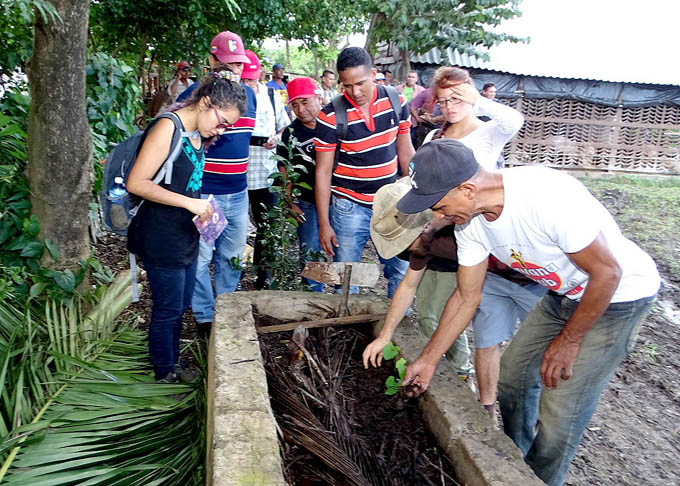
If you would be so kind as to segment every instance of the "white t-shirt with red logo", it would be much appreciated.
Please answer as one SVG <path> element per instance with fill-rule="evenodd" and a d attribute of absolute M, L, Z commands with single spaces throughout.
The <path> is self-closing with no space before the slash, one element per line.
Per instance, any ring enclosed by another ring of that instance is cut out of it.
<path fill-rule="evenodd" d="M 489 223 L 482 215 L 475 216 L 467 224 L 456 226 L 459 265 L 472 266 L 484 260 L 490 253 L 515 270 L 535 280 L 542 285 L 573 300 L 580 300 L 588 282 L 588 275 L 571 262 L 567 254 L 583 250 L 602 232 L 612 253 L 622 268 L 622 277 L 611 302 L 627 302 L 654 295 L 659 290 L 660 280 L 655 261 L 633 242 L 624 237 L 613 218 L 600 202 L 577 179 L 557 170 L 540 167 L 519 167 L 500 170 L 503 179 L 505 203 L 500 218 Z"/>

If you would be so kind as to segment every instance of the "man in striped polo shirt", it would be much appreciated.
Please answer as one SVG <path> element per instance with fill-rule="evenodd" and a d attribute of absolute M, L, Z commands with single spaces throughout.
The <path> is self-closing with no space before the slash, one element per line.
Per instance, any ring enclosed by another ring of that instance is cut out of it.
<path fill-rule="evenodd" d="M 322 249 L 337 262 L 355 262 L 360 260 L 362 251 L 370 235 L 370 223 L 374 194 L 379 188 L 396 180 L 399 166 L 402 174 L 408 174 L 408 165 L 414 153 L 410 137 L 410 112 L 405 99 L 400 95 L 401 108 L 400 113 L 394 113 L 386 87 L 375 85 L 376 69 L 372 68 L 371 58 L 363 48 L 349 47 L 340 52 L 337 61 L 337 70 L 344 89 L 344 95 L 350 107 L 347 111 L 347 129 L 344 137 L 339 140 L 334 109 L 332 103 L 323 108 L 317 118 L 314 141 L 316 152 L 316 175 L 315 196 L 319 225 L 319 236 Z M 392 297 L 408 266 L 406 262 L 395 257 L 387 260 L 380 257 L 381 262 L 385 264 L 385 276 L 388 281 L 388 297 Z M 334 162 L 338 143 L 340 151 L 336 168 Z"/>
<path fill-rule="evenodd" d="M 239 262 L 246 245 L 248 218 L 248 198 L 246 172 L 249 155 L 250 139 L 255 125 L 256 111 L 256 95 L 250 87 L 242 85 L 246 93 L 247 111 L 234 125 L 230 125 L 214 144 L 207 149 L 202 185 L 202 197 L 206 198 L 212 194 L 226 217 L 228 224 L 214 244 L 208 246 L 201 238 L 197 268 L 196 283 L 192 300 L 192 310 L 198 325 L 198 335 L 207 335 L 213 320 L 215 294 L 234 292 L 239 282 L 241 274 L 239 266 L 231 263 Z M 239 80 L 245 63 L 249 63 L 240 35 L 224 30 L 211 41 L 209 62 L 213 72 Z M 209 266 L 213 258 L 213 246 L 215 250 L 214 289 L 211 282 Z M 190 97 L 196 83 L 179 96 L 178 101 Z"/>

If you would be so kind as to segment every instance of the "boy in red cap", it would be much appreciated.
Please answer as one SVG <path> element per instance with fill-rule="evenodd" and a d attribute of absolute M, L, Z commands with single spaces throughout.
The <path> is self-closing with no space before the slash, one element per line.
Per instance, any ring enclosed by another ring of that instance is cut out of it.
<path fill-rule="evenodd" d="M 240 262 L 246 244 L 248 221 L 248 200 L 246 172 L 248 163 L 250 138 L 255 125 L 256 109 L 256 95 L 250 87 L 243 86 L 246 93 L 246 111 L 236 123 L 228 126 L 223 135 L 207 150 L 202 183 L 202 199 L 212 194 L 226 217 L 228 224 L 213 245 L 207 245 L 201 238 L 200 243 L 195 286 L 192 301 L 192 309 L 197 322 L 199 335 L 208 334 L 213 318 L 215 294 L 234 292 L 242 276 L 240 266 L 231 263 Z M 243 71 L 244 65 L 249 63 L 241 38 L 233 32 L 225 31 L 215 36 L 210 45 L 209 63 L 215 75 L 238 81 Z M 215 251 L 214 288 L 211 282 L 209 265 L 213 259 L 213 246 Z M 178 101 L 188 99 L 196 85 L 192 85 L 179 97 Z"/>
<path fill-rule="evenodd" d="M 271 173 L 276 171 L 277 162 L 271 158 L 279 140 L 278 135 L 290 122 L 284 103 L 277 91 L 259 82 L 261 71 L 261 62 L 257 55 L 252 51 L 246 49 L 245 54 L 251 62 L 245 66 L 241 78 L 245 86 L 249 86 L 255 93 L 257 101 L 256 121 L 253 133 L 251 137 L 247 175 L 248 195 L 255 225 L 257 229 L 255 239 L 253 258 L 253 262 L 257 269 L 257 276 L 255 285 L 258 290 L 266 286 L 267 275 L 262 266 L 262 247 L 264 218 L 268 210 L 276 204 L 276 196 L 268 190 L 273 180 L 268 178 Z"/>
<path fill-rule="evenodd" d="M 293 165 L 301 164 L 306 168 L 307 172 L 300 171 L 300 177 L 299 181 L 308 184 L 312 189 L 300 188 L 301 193 L 297 200 L 292 206 L 292 210 L 299 214 L 298 219 L 300 224 L 297 229 L 301 247 L 305 262 L 309 260 L 309 254 L 321 251 L 318 232 L 318 222 L 313 189 L 315 184 L 315 161 L 314 136 L 316 125 L 316 118 L 321 108 L 321 98 L 317 91 L 317 84 L 311 77 L 301 77 L 291 80 L 287 85 L 287 93 L 290 107 L 296 116 L 295 120 L 282 133 L 282 144 L 278 146 L 277 153 L 282 157 L 288 159 L 289 155 L 288 147 L 293 136 L 295 141 L 293 157 L 289 162 Z M 323 292 L 323 285 L 318 282 L 304 278 L 312 290 L 319 292 Z M 279 170 L 286 171 L 280 163 Z"/>

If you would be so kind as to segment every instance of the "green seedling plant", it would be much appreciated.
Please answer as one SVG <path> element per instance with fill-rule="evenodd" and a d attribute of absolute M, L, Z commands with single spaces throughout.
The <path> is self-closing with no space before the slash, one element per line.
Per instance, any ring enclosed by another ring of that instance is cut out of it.
<path fill-rule="evenodd" d="M 393 376 L 388 377 L 385 383 L 386 387 L 385 395 L 394 395 L 398 393 L 406 373 L 407 364 L 405 358 L 401 358 L 396 361 L 395 366 L 398 374 L 398 378 Z M 400 353 L 400 347 L 395 345 L 390 341 L 384 348 L 382 353 L 385 360 L 392 360 Z"/>

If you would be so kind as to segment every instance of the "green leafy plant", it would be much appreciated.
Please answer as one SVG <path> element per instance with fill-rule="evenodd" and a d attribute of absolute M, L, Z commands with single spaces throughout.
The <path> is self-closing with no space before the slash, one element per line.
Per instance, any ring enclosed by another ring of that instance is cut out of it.
<path fill-rule="evenodd" d="M 399 358 L 395 364 L 395 368 L 397 371 L 398 377 L 392 376 L 388 377 L 385 383 L 386 388 L 385 395 L 395 395 L 399 390 L 405 376 L 407 366 L 405 358 Z M 401 350 L 400 347 L 395 345 L 390 341 L 384 348 L 382 353 L 385 360 L 392 360 L 397 356 Z"/>
<path fill-rule="evenodd" d="M 269 288 L 281 290 L 301 290 L 307 288 L 300 277 L 301 265 L 310 260 L 319 260 L 322 255 L 318 252 L 312 252 L 305 248 L 299 248 L 297 230 L 299 223 L 292 208 L 293 202 L 300 196 L 302 188 L 312 190 L 308 184 L 300 180 L 301 174 L 308 171 L 303 165 L 289 163 L 294 160 L 293 152 L 296 141 L 293 136 L 287 148 L 289 157 L 283 157 L 276 155 L 272 156 L 285 170 L 274 172 L 269 176 L 276 181 L 270 188 L 271 192 L 277 195 L 277 203 L 267 211 L 264 218 L 263 245 L 262 257 L 264 262 L 263 266 L 269 277 Z"/>
<path fill-rule="evenodd" d="M 75 269 L 55 270 L 46 267 L 46 263 L 59 262 L 59 250 L 50 239 L 40 240 L 40 222 L 36 216 L 30 214 L 31 209 L 28 184 L 25 176 L 26 158 L 26 122 L 30 100 L 25 91 L 26 87 L 19 85 L 10 90 L 0 104 L 0 181 L 0 298 L 32 299 L 45 295 L 57 300 L 70 298 L 90 271 L 96 283 L 110 283 L 113 277 L 110 270 L 92 258 L 82 262 Z"/>
<path fill-rule="evenodd" d="M 92 135 L 93 143 L 95 174 L 94 192 L 98 193 L 101 188 L 101 163 L 111 149 L 111 143 L 117 143 L 131 136 L 135 131 L 135 119 L 142 109 L 141 100 L 142 95 L 140 86 L 133 68 L 119 60 L 100 52 L 91 56 L 86 68 L 87 78 L 87 113 Z"/>

